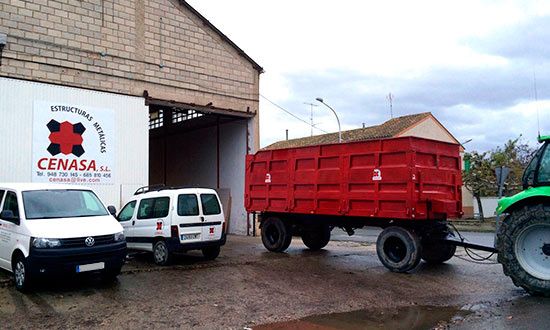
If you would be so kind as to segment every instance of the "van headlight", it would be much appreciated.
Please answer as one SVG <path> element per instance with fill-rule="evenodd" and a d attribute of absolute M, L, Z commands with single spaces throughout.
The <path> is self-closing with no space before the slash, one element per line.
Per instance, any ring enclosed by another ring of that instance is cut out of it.
<path fill-rule="evenodd" d="M 125 241 L 125 237 L 124 232 L 119 232 L 114 234 L 114 238 L 115 242 Z"/>
<path fill-rule="evenodd" d="M 34 238 L 32 242 L 33 247 L 38 248 L 53 248 L 61 246 L 61 242 L 59 239 L 39 238 Z"/>

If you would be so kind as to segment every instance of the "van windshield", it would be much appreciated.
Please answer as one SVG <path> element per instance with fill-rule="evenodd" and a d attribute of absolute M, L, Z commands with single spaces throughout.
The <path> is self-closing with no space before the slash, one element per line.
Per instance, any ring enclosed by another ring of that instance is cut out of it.
<path fill-rule="evenodd" d="M 22 193 L 24 207 L 26 219 L 41 219 L 101 216 L 110 215 L 98 198 L 92 191 L 86 190 L 38 190 L 36 191 L 26 191 Z"/>

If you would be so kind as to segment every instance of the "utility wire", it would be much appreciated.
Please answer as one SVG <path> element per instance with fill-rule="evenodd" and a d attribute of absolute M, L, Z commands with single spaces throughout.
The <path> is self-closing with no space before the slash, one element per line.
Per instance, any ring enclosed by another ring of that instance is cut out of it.
<path fill-rule="evenodd" d="M 313 125 L 312 125 L 305 120 L 297 116 L 291 112 L 287 110 L 282 107 L 264 96 L 260 94 L 261 97 L 276 107 L 300 121 L 311 127 L 321 131 L 325 133 L 330 133 L 326 131 Z"/>

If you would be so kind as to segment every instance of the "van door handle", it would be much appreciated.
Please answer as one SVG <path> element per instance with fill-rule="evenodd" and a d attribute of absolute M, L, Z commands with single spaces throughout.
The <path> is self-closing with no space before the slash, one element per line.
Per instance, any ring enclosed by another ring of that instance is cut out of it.
<path fill-rule="evenodd" d="M 200 218 L 201 222 L 204 222 L 205 220 L 205 219 L 202 215 Z"/>
<path fill-rule="evenodd" d="M 135 224 L 135 220 L 132 221 L 132 226 L 136 225 Z"/>

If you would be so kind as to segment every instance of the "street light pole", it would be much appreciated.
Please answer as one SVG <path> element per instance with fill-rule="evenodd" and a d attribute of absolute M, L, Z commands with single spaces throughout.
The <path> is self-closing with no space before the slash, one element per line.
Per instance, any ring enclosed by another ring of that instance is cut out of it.
<path fill-rule="evenodd" d="M 338 125 L 338 143 L 340 143 L 342 142 L 341 131 L 341 127 L 340 123 L 339 118 L 335 110 L 327 104 L 326 104 L 322 98 L 318 97 L 317 96 L 316 100 L 324 105 L 332 111 L 336 117 L 336 118 Z"/>

